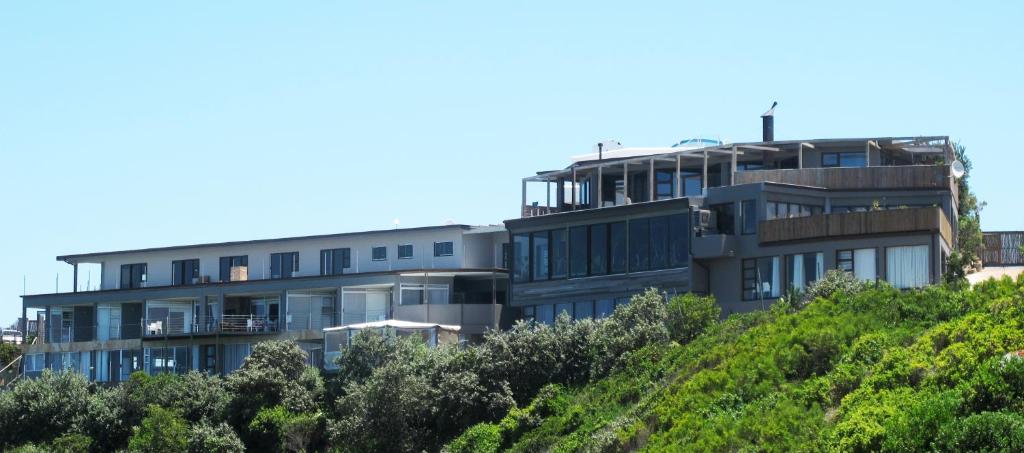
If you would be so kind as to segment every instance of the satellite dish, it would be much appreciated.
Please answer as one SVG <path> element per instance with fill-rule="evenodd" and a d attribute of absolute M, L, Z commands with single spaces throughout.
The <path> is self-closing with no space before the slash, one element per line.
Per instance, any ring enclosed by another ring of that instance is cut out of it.
<path fill-rule="evenodd" d="M 966 169 L 962 162 L 958 160 L 954 160 L 951 165 L 951 173 L 954 178 L 959 179 L 963 177 L 966 173 Z"/>

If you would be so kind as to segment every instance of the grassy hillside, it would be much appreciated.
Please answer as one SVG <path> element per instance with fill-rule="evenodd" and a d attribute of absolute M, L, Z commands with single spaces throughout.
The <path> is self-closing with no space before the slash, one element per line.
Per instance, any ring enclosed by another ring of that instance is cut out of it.
<path fill-rule="evenodd" d="M 991 281 L 967 290 L 936 288 L 908 292 L 882 287 L 816 299 L 800 309 L 780 302 L 768 312 L 733 315 L 685 345 L 674 342 L 651 345 L 628 358 L 629 363 L 608 376 L 581 386 L 550 385 L 524 408 L 513 408 L 501 422 L 476 424 L 445 447 L 449 451 L 616 451 L 620 450 L 821 451 L 1024 450 L 1024 360 L 1001 360 L 1006 352 L 1024 349 L 1024 278 L 1016 280 Z"/>

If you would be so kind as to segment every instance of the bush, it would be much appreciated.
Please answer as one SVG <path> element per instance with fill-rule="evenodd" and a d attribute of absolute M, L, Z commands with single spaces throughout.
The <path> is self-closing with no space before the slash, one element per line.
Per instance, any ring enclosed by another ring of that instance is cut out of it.
<path fill-rule="evenodd" d="M 0 446 L 13 446 L 28 442 L 47 442 L 64 433 L 75 432 L 81 428 L 89 408 L 90 397 L 89 384 L 83 375 L 73 372 L 64 372 L 54 373 L 45 369 L 39 378 L 20 380 L 11 391 L 0 392 Z"/>
<path fill-rule="evenodd" d="M 177 412 L 155 405 L 149 405 L 148 414 L 142 421 L 140 426 L 136 427 L 128 445 L 129 451 L 136 452 L 170 453 L 177 452 L 186 452 L 189 436 L 189 430 L 186 422 Z"/>
<path fill-rule="evenodd" d="M 1024 451 L 1024 418 L 1020 414 L 1000 412 L 984 412 L 959 419 L 944 426 L 940 431 L 935 446 L 938 451 Z"/>
<path fill-rule="evenodd" d="M 721 309 L 712 297 L 700 296 L 690 293 L 676 296 L 671 299 L 666 310 L 667 314 L 665 322 L 672 339 L 680 343 L 688 343 L 718 321 L 721 315 Z"/>
<path fill-rule="evenodd" d="M 651 288 L 641 294 L 633 296 L 627 305 L 618 307 L 609 318 L 599 324 L 594 333 L 593 347 L 595 351 L 594 363 L 591 373 L 592 377 L 600 377 L 624 363 L 629 355 L 647 345 L 665 343 L 670 336 L 663 320 L 667 317 L 665 300 L 657 290 Z"/>
<path fill-rule="evenodd" d="M 252 352 L 246 359 L 241 368 L 227 378 L 226 387 L 230 391 L 232 399 L 229 404 L 229 411 L 233 424 L 237 427 L 246 427 L 261 409 L 281 405 L 292 413 L 318 412 L 324 389 L 323 383 L 318 371 L 305 365 L 305 352 L 293 341 L 267 341 L 256 344 Z M 246 439 L 249 446 L 254 446 Z"/>
<path fill-rule="evenodd" d="M 282 406 L 262 409 L 252 421 L 249 426 L 249 430 L 253 437 L 254 451 L 265 451 L 269 452 L 284 451 L 295 452 L 306 451 L 311 448 L 317 438 L 317 434 L 322 431 L 322 425 L 323 419 L 321 414 L 295 414 L 290 412 Z"/>
<path fill-rule="evenodd" d="M 971 390 L 968 403 L 974 411 L 998 411 L 1004 409 L 1019 411 L 1024 410 L 1024 360 L 1015 358 L 1007 361 L 994 357 L 984 362 L 975 373 L 969 383 Z"/>
<path fill-rule="evenodd" d="M 827 270 L 823 277 L 816 281 L 812 282 L 801 296 L 799 300 L 801 306 L 819 298 L 830 298 L 837 294 L 855 294 L 863 290 L 867 287 L 866 283 L 856 278 L 852 273 L 837 269 Z"/>
<path fill-rule="evenodd" d="M 202 423 L 195 425 L 191 428 L 190 436 L 188 442 L 188 449 L 189 453 L 227 453 L 244 452 L 245 448 L 238 436 L 230 426 L 223 422 L 216 425 Z"/>

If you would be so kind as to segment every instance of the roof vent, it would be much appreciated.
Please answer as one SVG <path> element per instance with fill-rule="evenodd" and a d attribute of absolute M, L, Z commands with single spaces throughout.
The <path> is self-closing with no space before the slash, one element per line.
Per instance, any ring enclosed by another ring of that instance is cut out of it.
<path fill-rule="evenodd" d="M 762 121 L 762 142 L 770 142 L 774 141 L 774 110 L 778 103 L 773 101 L 771 108 L 763 114 L 761 115 Z"/>

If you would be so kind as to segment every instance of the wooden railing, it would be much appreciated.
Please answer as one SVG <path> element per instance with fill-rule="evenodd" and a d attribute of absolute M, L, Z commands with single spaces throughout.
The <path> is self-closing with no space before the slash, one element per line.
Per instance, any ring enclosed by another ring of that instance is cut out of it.
<path fill-rule="evenodd" d="M 924 208 L 910 208 L 836 214 L 823 214 L 797 218 L 768 220 L 760 222 L 758 230 L 759 241 L 763 243 L 864 235 L 909 232 L 938 232 L 948 244 L 952 244 L 952 226 L 940 207 L 926 207 Z"/>
<path fill-rule="evenodd" d="M 982 256 L 984 266 L 997 266 L 1024 265 L 1024 235 L 1024 231 L 1004 231 L 1000 232 L 984 232 L 983 239 L 984 248 Z"/>
<path fill-rule="evenodd" d="M 956 190 L 956 184 L 951 183 L 949 166 L 941 165 L 914 165 L 910 166 L 885 166 L 846 168 L 814 168 L 767 170 L 756 170 L 737 172 L 735 176 L 735 184 L 770 182 L 835 189 L 916 189 L 927 188 Z"/>

